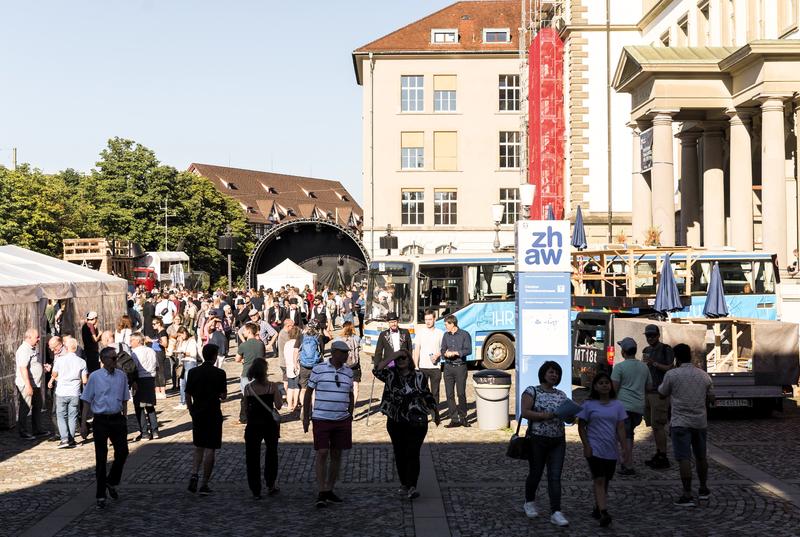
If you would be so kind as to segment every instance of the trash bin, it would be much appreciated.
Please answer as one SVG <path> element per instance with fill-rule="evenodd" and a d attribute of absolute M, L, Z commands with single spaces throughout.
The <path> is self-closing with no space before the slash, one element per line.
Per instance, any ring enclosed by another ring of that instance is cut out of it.
<path fill-rule="evenodd" d="M 511 386 L 511 375 L 505 371 L 491 370 L 477 371 L 473 376 L 473 384 L 476 394 L 476 406 L 478 427 L 482 430 L 497 430 L 509 427 L 509 394 Z"/>

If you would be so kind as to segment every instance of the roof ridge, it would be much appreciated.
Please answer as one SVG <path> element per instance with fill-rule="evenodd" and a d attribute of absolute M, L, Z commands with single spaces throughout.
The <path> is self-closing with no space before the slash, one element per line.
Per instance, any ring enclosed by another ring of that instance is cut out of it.
<path fill-rule="evenodd" d="M 302 176 L 277 172 L 258 170 L 213 164 L 200 163 L 196 162 L 192 162 L 189 167 L 196 166 L 203 166 L 228 170 L 234 170 L 242 172 L 247 172 L 259 174 L 275 175 L 276 176 L 289 178 L 306 180 L 323 181 L 331 183 L 335 183 L 342 185 L 341 181 L 335 179 L 331 179 L 315 177 Z"/>
<path fill-rule="evenodd" d="M 436 11 L 411 22 L 374 40 L 355 49 L 353 53 L 366 48 L 386 38 L 424 21 L 424 20 L 435 16 L 446 10 L 450 9 L 461 3 L 466 3 L 465 0 L 459 0 Z M 486 0 L 473 0 L 476 1 L 488 1 Z"/>

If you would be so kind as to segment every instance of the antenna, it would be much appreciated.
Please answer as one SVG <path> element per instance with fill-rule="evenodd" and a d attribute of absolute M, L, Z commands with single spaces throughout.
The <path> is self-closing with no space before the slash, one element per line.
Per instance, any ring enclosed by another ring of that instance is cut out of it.
<path fill-rule="evenodd" d="M 168 213 L 168 200 L 169 198 L 167 194 L 164 201 L 163 206 L 159 206 L 164 212 L 164 226 L 165 230 L 164 245 L 164 251 L 168 251 L 168 218 L 177 216 L 178 215 Z"/>

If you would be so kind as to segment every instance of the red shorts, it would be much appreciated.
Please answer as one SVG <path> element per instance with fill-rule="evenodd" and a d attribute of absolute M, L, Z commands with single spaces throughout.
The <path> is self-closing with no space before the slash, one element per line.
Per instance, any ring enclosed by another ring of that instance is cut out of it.
<path fill-rule="evenodd" d="M 314 450 L 326 449 L 338 449 L 340 450 L 351 449 L 352 445 L 352 418 L 338 421 L 320 420 L 312 420 L 313 426 Z"/>

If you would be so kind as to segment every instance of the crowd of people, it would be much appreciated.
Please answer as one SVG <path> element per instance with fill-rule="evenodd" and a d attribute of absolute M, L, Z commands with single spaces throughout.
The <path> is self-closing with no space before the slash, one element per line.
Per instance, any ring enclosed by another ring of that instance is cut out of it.
<path fill-rule="evenodd" d="M 135 295 L 115 331 L 99 331 L 97 312 L 88 312 L 79 340 L 69 335 L 53 335 L 47 341 L 52 360 L 43 364 L 37 359 L 38 331 L 29 329 L 16 354 L 20 406 L 19 431 L 24 439 L 47 434 L 41 418 L 43 384 L 54 393 L 53 415 L 61 448 L 75 447 L 77 434 L 88 439 L 90 417 L 97 462 L 97 505 L 104 508 L 107 494 L 115 499 L 127 453 L 127 401 L 132 400 L 139 429 L 133 441 L 160 437 L 156 405 L 169 380 L 191 416 L 194 451 L 188 491 L 208 496 L 216 451 L 222 446 L 222 403 L 227 397 L 226 375 L 221 368 L 231 342 L 236 340 L 235 362 L 241 364 L 239 424 L 243 425 L 247 481 L 254 498 L 260 500 L 264 483 L 268 495 L 277 494 L 281 410 L 301 420 L 305 433 L 312 429 L 318 492 L 315 505 L 320 508 L 343 501 L 335 491 L 343 452 L 352 447 L 352 425 L 361 375 L 361 340 L 356 327 L 364 327 L 357 304 L 363 297 L 356 289 L 332 296 L 333 309 L 328 309 L 324 294 L 307 294 L 291 288 L 272 293 L 253 290 L 229 296 L 197 296 L 183 290 Z M 712 396 L 710 376 L 692 364 L 689 346 L 662 344 L 658 325 L 648 325 L 643 331 L 648 343 L 639 360 L 636 341 L 627 337 L 618 342 L 623 354 L 610 373 L 600 372 L 593 378 L 588 399 L 578 407 L 558 388 L 563 372 L 556 362 L 544 362 L 538 373 L 539 384 L 524 388 L 519 415 L 528 422 L 529 467 L 523 511 L 530 518 L 537 517 L 536 491 L 546 469 L 551 523 L 562 527 L 569 524 L 561 508 L 561 477 L 566 452 L 565 423 L 576 423 L 592 480 L 594 502 L 590 514 L 604 527 L 612 523 L 608 508 L 608 490 L 615 473 L 636 475 L 632 455 L 634 431 L 643 421 L 654 430 L 655 455 L 645 463 L 656 470 L 670 468 L 665 439 L 668 428 L 684 488 L 675 505 L 694 506 L 691 460 L 694 456 L 699 483 L 697 499 L 707 499 L 706 408 Z M 427 311 L 413 341 L 409 331 L 399 327 L 396 315 L 387 314 L 388 328 L 377 337 L 372 374 L 385 385 L 379 409 L 385 416 L 403 496 L 411 500 L 419 496 L 420 451 L 427 434 L 430 419 L 439 426 L 439 384 L 444 379 L 450 427 L 469 427 L 465 397 L 466 358 L 472 351 L 472 342 L 453 315 L 445 317 L 445 332 L 434 327 L 435 313 Z M 284 378 L 274 383 L 268 376 L 270 358 L 277 360 Z M 106 459 L 109 440 L 114 449 L 114 464 L 106 474 Z"/>

